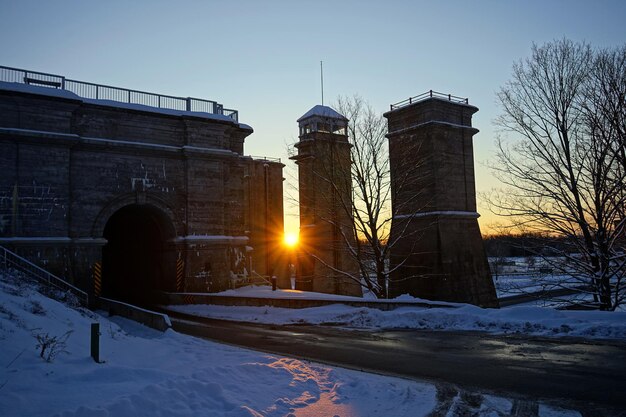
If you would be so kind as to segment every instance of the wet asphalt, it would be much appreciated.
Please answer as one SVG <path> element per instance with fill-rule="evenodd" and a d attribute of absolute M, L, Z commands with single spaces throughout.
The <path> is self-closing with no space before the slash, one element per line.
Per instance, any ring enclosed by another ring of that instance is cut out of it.
<path fill-rule="evenodd" d="M 358 331 L 328 326 L 292 325 L 265 325 L 201 318 L 168 311 L 175 331 L 266 352 L 296 357 L 364 371 L 396 376 L 458 387 L 466 392 L 476 392 L 550 403 L 558 406 L 577 409 L 584 415 L 626 415 L 626 342 L 569 338 L 529 337 L 525 335 L 496 335 L 479 332 L 462 332 L 405 330 Z"/>

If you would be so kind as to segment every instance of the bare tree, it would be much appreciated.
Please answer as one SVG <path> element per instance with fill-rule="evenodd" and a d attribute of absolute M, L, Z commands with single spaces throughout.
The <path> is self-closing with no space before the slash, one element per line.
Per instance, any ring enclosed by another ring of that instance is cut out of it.
<path fill-rule="evenodd" d="M 582 104 L 585 112 L 587 130 L 594 142 L 602 144 L 593 148 L 605 150 L 602 154 L 598 154 L 600 174 L 605 175 L 607 182 L 617 185 L 608 193 L 600 196 L 606 198 L 606 212 L 599 210 L 608 222 L 613 222 L 613 228 L 602 229 L 598 232 L 605 234 L 606 248 L 601 248 L 607 256 L 600 268 L 607 268 L 613 275 L 610 281 L 602 281 L 601 285 L 607 286 L 611 291 L 613 308 L 624 302 L 623 279 L 626 273 L 626 187 L 624 183 L 626 176 L 626 44 L 617 49 L 607 49 L 596 52 L 592 66 L 591 76 L 587 86 Z M 596 201 L 598 208 L 602 205 Z"/>
<path fill-rule="evenodd" d="M 352 180 L 352 201 L 350 205 L 344 203 L 341 209 L 351 211 L 354 220 L 353 231 L 355 238 L 355 246 L 351 248 L 351 254 L 358 264 L 360 275 L 359 279 L 365 284 L 367 288 L 379 298 L 385 298 L 387 294 L 388 269 L 391 198 L 389 168 L 389 159 L 386 136 L 388 124 L 382 115 L 373 110 L 371 106 L 358 96 L 338 98 L 337 107 L 340 112 L 349 119 L 348 128 L 348 135 L 351 146 L 351 169 L 349 174 Z"/>
<path fill-rule="evenodd" d="M 619 81 L 625 50 L 596 52 L 587 44 L 561 40 L 538 46 L 533 44 L 531 57 L 514 64 L 512 78 L 497 95 L 504 112 L 495 123 L 512 135 L 497 140 L 498 154 L 492 169 L 507 188 L 490 196 L 489 201 L 494 212 L 510 217 L 513 225 L 532 232 L 548 233 L 561 241 L 560 256 L 547 259 L 555 270 L 569 278 L 559 284 L 591 294 L 597 307 L 610 311 L 623 301 L 622 281 L 624 274 L 623 246 L 619 243 L 624 234 L 625 172 L 620 156 L 624 151 L 624 135 L 618 130 L 624 126 L 624 81 Z"/>
<path fill-rule="evenodd" d="M 335 192 L 317 198 L 327 198 L 327 203 L 318 205 L 329 208 L 327 213 L 317 213 L 321 220 L 331 225 L 336 232 L 339 246 L 345 249 L 352 262 L 339 267 L 312 253 L 310 254 L 334 273 L 361 285 L 379 298 L 386 298 L 390 274 L 389 256 L 394 244 L 409 232 L 409 228 L 403 233 L 399 233 L 395 240 L 390 240 L 391 222 L 395 212 L 401 212 L 404 206 L 400 204 L 392 204 L 392 199 L 401 192 L 404 184 L 414 180 L 415 174 L 421 166 L 415 159 L 417 152 L 407 151 L 411 160 L 410 168 L 398 179 L 393 194 L 390 185 L 390 177 L 386 119 L 359 96 L 339 97 L 335 106 L 336 110 L 348 119 L 347 133 L 350 146 L 350 165 L 328 163 L 322 166 L 315 174 L 319 180 L 329 184 Z M 413 193 L 412 197 L 407 199 L 408 203 L 421 197 L 418 193 Z M 402 224 L 408 225 L 410 218 Z M 401 261 L 397 267 L 403 266 Z"/>

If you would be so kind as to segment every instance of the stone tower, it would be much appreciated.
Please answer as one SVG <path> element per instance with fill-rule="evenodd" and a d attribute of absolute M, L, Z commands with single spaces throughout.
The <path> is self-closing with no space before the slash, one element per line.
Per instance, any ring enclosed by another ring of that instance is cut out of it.
<path fill-rule="evenodd" d="M 430 92 L 391 106 L 391 111 L 387 112 L 391 178 L 394 212 L 390 241 L 399 240 L 391 252 L 391 274 L 389 288 L 390 297 L 406 293 L 426 299 L 470 303 L 486 307 L 497 307 L 498 305 L 477 220 L 472 137 L 479 131 L 471 126 L 471 117 L 479 109 L 468 104 L 468 100 Z"/>
<path fill-rule="evenodd" d="M 351 223 L 351 160 L 347 129 L 348 119 L 331 108 L 326 106 L 316 105 L 299 119 L 299 142 L 294 145 L 298 154 L 290 158 L 298 164 L 300 217 L 300 239 L 297 270 L 297 289 L 319 292 L 361 296 L 361 287 L 354 281 L 346 277 L 345 272 L 358 277 L 358 270 L 354 261 L 347 249 L 353 235 Z"/>
<path fill-rule="evenodd" d="M 264 158 L 256 159 L 250 158 L 245 161 L 244 172 L 244 218 L 246 234 L 249 238 L 247 247 L 248 251 L 248 272 L 254 271 L 251 276 L 252 281 L 259 278 L 256 274 L 267 277 L 274 275 L 279 278 L 279 286 L 288 289 L 287 260 L 284 254 L 283 236 L 284 232 L 283 191 L 283 164 L 277 159 Z"/>

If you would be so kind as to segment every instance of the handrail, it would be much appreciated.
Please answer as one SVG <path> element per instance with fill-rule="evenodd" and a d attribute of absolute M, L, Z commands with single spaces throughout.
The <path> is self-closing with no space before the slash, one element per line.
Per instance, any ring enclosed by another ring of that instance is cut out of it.
<path fill-rule="evenodd" d="M 437 98 L 446 100 L 457 103 L 469 104 L 469 99 L 461 97 L 429 90 L 429 91 L 407 99 L 397 103 L 390 105 L 390 110 L 394 110 L 432 98 Z"/>
<path fill-rule="evenodd" d="M 251 273 L 251 275 L 255 275 L 260 278 L 264 281 L 269 285 L 272 285 L 272 283 L 271 279 L 266 278 L 266 276 L 263 276 L 257 273 L 256 271 L 252 270 Z"/>
<path fill-rule="evenodd" d="M 100 100 L 108 100 L 132 104 L 136 104 L 159 108 L 182 111 L 202 112 L 227 116 L 238 123 L 238 110 L 226 109 L 220 104 L 215 101 L 189 97 L 179 97 L 123 88 L 107 85 L 69 79 L 63 76 L 52 74 L 9 67 L 0 66 L 0 81 L 24 84 L 32 84 L 44 87 L 65 90 L 84 98 Z"/>
<path fill-rule="evenodd" d="M 3 265 L 6 269 L 13 268 L 32 277 L 40 282 L 43 282 L 53 286 L 63 291 L 68 291 L 72 293 L 76 296 L 83 306 L 88 306 L 88 294 L 60 278 L 11 251 L 1 246 L 0 247 L 0 266 Z"/>
<path fill-rule="evenodd" d="M 258 160 L 272 162 L 276 162 L 280 163 L 281 162 L 281 158 L 277 158 L 273 157 L 261 156 L 249 155 L 247 156 L 251 158 L 254 160 Z"/>

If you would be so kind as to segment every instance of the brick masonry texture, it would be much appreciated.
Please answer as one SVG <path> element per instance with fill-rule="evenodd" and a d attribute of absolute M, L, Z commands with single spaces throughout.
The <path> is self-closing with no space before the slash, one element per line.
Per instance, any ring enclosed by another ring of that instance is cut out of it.
<path fill-rule="evenodd" d="M 392 248 L 390 264 L 392 270 L 389 291 L 392 297 L 406 293 L 428 299 L 470 303 L 486 307 L 497 307 L 498 305 L 477 220 L 472 137 L 478 130 L 472 127 L 471 117 L 479 109 L 469 105 L 436 98 L 431 98 L 387 113 L 391 178 L 394 212 L 390 241 L 398 243 Z"/>
<path fill-rule="evenodd" d="M 190 115 L 172 115 L 148 109 L 129 109 L 87 101 L 43 94 L 0 89 L 0 245 L 7 245 L 58 275 L 65 277 L 87 291 L 93 292 L 92 269 L 95 262 L 103 262 L 102 252 L 107 242 L 104 236 L 108 222 L 115 213 L 127 206 L 139 207 L 139 215 L 150 219 L 162 240 L 158 246 L 161 279 L 150 290 L 219 291 L 231 287 L 232 270 L 250 243 L 246 234 L 249 215 L 244 193 L 244 176 L 250 163 L 250 157 L 243 157 L 244 140 L 253 130 L 233 121 Z M 281 208 L 274 221 L 282 229 L 282 164 L 275 164 L 271 170 L 273 183 L 280 177 L 280 186 L 273 185 L 270 205 Z M 177 284 L 175 263 L 182 258 L 185 278 Z"/>

